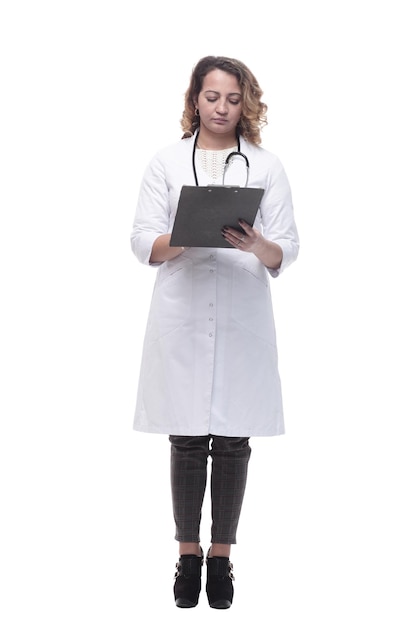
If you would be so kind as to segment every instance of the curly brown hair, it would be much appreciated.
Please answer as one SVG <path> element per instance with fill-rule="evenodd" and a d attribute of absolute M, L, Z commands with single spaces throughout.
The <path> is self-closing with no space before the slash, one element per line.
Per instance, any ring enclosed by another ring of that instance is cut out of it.
<path fill-rule="evenodd" d="M 199 125 L 199 119 L 195 112 L 195 102 L 202 88 L 204 77 L 212 70 L 219 69 L 235 76 L 242 91 L 242 113 L 237 128 L 237 133 L 250 142 L 256 144 L 261 144 L 260 130 L 267 124 L 267 105 L 261 101 L 263 93 L 256 78 L 245 64 L 233 58 L 218 56 L 206 56 L 199 61 L 193 69 L 189 85 L 185 95 L 185 106 L 181 120 L 181 126 L 184 133 L 182 138 L 191 137 Z"/>

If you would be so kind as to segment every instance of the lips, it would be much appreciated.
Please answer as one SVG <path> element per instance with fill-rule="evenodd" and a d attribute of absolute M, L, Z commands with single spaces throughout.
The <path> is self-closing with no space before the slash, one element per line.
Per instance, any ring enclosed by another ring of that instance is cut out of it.
<path fill-rule="evenodd" d="M 223 118 L 214 118 L 213 121 L 214 123 L 218 123 L 223 124 L 227 123 L 227 119 Z"/>

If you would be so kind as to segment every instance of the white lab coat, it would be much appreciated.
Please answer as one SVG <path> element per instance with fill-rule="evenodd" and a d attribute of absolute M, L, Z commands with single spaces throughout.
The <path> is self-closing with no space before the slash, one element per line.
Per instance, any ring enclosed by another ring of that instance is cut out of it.
<path fill-rule="evenodd" d="M 283 260 L 280 270 L 267 270 L 253 254 L 229 248 L 190 248 L 172 260 L 159 264 L 145 334 L 134 424 L 134 429 L 145 432 L 179 435 L 262 436 L 278 435 L 284 433 L 284 424 L 274 322 L 269 277 L 279 275 L 297 258 L 299 243 L 294 219 L 290 187 L 282 165 L 277 157 L 264 149 L 241 139 L 241 151 L 247 155 L 250 164 L 249 185 L 266 189 L 254 225 L 283 248 Z M 132 249 L 141 262 L 148 265 L 153 243 L 158 236 L 171 231 L 182 185 L 194 185 L 192 154 L 195 136 L 161 150 L 151 161 L 143 177 L 131 238 Z M 199 185 L 212 184 L 195 158 Z M 234 184 L 231 166 L 227 184 Z"/>

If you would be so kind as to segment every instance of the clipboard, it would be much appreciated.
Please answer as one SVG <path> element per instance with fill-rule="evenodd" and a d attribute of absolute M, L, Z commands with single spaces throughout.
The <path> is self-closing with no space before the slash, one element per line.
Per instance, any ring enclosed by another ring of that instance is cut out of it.
<path fill-rule="evenodd" d="M 234 248 L 223 237 L 221 231 L 224 226 L 230 226 L 244 233 L 237 220 L 243 219 L 252 226 L 254 222 L 264 192 L 263 188 L 258 188 L 216 185 L 204 186 L 190 186 L 184 185 L 181 190 L 178 206 L 170 241 L 170 246 Z"/>

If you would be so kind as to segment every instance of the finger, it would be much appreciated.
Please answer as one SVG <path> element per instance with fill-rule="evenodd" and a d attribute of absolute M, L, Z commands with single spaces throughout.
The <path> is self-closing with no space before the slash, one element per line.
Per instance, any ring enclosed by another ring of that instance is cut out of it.
<path fill-rule="evenodd" d="M 239 219 L 239 224 L 248 235 L 249 235 L 252 233 L 253 229 L 247 222 L 242 219 Z"/>
<path fill-rule="evenodd" d="M 227 241 L 236 248 L 240 249 L 244 249 L 246 243 L 248 243 L 249 237 L 245 234 L 230 227 L 224 227 L 222 230 L 222 234 Z"/>
<path fill-rule="evenodd" d="M 222 230 L 222 234 L 225 239 L 230 243 L 235 246 L 239 243 L 239 239 L 235 233 L 228 227 L 224 227 Z"/>
<path fill-rule="evenodd" d="M 226 234 L 234 240 L 240 240 L 243 235 L 242 231 L 238 231 L 230 227 L 227 226 L 222 229 L 223 234 Z"/>

